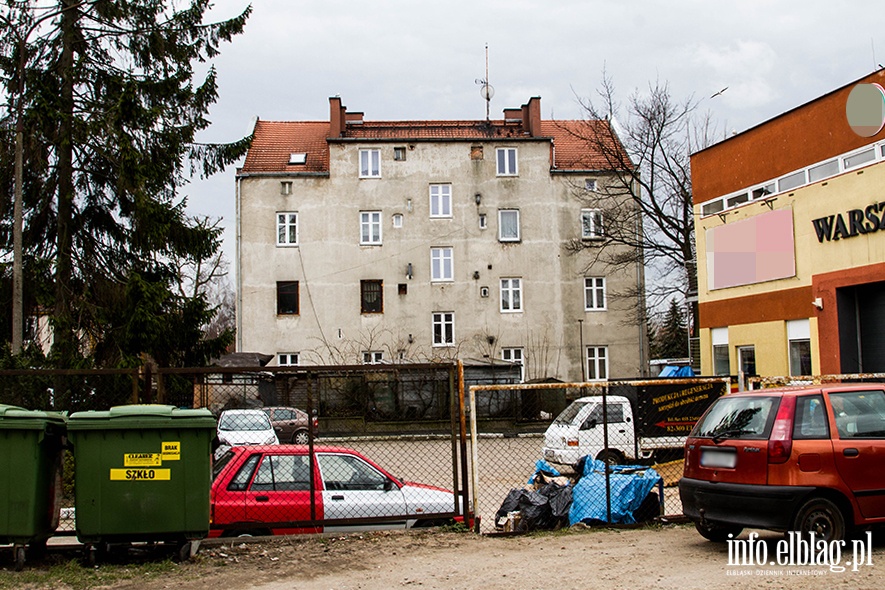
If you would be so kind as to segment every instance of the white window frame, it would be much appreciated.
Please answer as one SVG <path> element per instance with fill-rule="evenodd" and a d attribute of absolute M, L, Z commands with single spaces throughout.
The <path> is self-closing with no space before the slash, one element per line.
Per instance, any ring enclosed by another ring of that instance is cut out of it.
<path fill-rule="evenodd" d="M 399 213 L 392 215 L 392 226 L 395 228 L 402 228 L 403 226 L 403 215 Z"/>
<path fill-rule="evenodd" d="M 436 183 L 438 184 L 430 184 L 429 188 L 430 208 L 430 218 L 452 218 L 452 184 Z"/>
<path fill-rule="evenodd" d="M 378 245 L 382 244 L 382 215 L 381 211 L 360 211 L 360 245 Z"/>
<path fill-rule="evenodd" d="M 299 366 L 299 353 L 277 353 L 277 362 L 278 366 Z"/>
<path fill-rule="evenodd" d="M 793 343 L 799 344 L 802 343 L 807 345 L 810 353 L 811 342 L 810 325 L 810 320 L 806 319 L 800 319 L 798 320 L 790 320 L 786 321 L 789 373 L 792 376 L 805 376 L 798 372 L 794 372 L 794 365 L 801 364 L 801 360 L 794 358 Z"/>
<path fill-rule="evenodd" d="M 520 214 L 520 209 L 502 209 L 498 210 L 498 238 L 500 242 L 519 242 L 521 239 Z M 504 226 L 503 219 L 505 214 L 515 213 L 516 229 L 516 236 L 503 236 Z"/>
<path fill-rule="evenodd" d="M 606 281 L 605 277 L 584 277 L 584 307 L 585 311 L 607 311 L 607 296 Z"/>
<path fill-rule="evenodd" d="M 501 313 L 519 313 L 523 311 L 522 299 L 522 291 L 521 278 L 502 278 L 500 281 L 500 309 Z"/>
<path fill-rule="evenodd" d="M 711 328 L 710 333 L 711 337 L 712 359 L 712 370 L 715 375 L 730 375 L 730 366 L 728 336 L 728 327 L 720 327 L 718 328 Z M 724 348 L 725 358 L 728 363 L 727 372 L 717 372 L 716 361 L 716 351 L 722 352 Z"/>
<path fill-rule="evenodd" d="M 433 247 L 431 250 L 431 282 L 450 282 L 454 280 L 453 263 L 453 248 L 449 247 Z"/>
<path fill-rule="evenodd" d="M 598 188 L 598 183 L 597 179 L 586 178 L 585 183 L 584 189 L 589 192 L 597 192 Z"/>
<path fill-rule="evenodd" d="M 276 244 L 278 247 L 293 246 L 297 246 L 299 242 L 299 235 L 298 212 L 276 212 Z M 292 234 L 294 229 L 294 240 Z"/>
<path fill-rule="evenodd" d="M 599 239 L 603 237 L 604 232 L 603 215 L 602 210 L 586 208 L 581 210 L 581 235 L 582 239 Z"/>
<path fill-rule="evenodd" d="M 609 371 L 609 355 L 607 346 L 587 346 L 585 355 L 587 366 L 587 381 L 604 381 L 608 379 Z"/>
<path fill-rule="evenodd" d="M 454 346 L 454 312 L 434 312 L 432 315 L 432 347 L 449 347 Z"/>
<path fill-rule="evenodd" d="M 496 148 L 496 168 L 497 176 L 518 176 L 518 155 L 517 148 L 513 147 L 503 147 L 501 148 Z"/>
<path fill-rule="evenodd" d="M 520 365 L 520 383 L 525 380 L 524 348 L 520 347 L 507 347 L 501 349 L 501 356 L 502 360 L 517 363 Z"/>
<path fill-rule="evenodd" d="M 362 353 L 363 359 L 363 364 L 382 364 L 383 360 L 383 351 L 365 351 Z"/>
<path fill-rule="evenodd" d="M 359 178 L 381 178 L 381 150 L 376 148 L 367 149 L 359 149 Z"/>
<path fill-rule="evenodd" d="M 487 229 L 488 225 L 487 216 L 484 212 L 478 215 L 479 227 L 482 231 L 483 230 Z"/>

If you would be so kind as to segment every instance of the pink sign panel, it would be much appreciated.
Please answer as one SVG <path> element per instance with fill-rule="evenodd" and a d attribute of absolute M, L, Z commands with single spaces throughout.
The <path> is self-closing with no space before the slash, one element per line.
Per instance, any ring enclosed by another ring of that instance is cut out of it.
<path fill-rule="evenodd" d="M 795 276 L 795 255 L 792 210 L 788 208 L 761 214 L 749 219 L 730 224 L 706 229 L 706 240 L 708 288 L 712 290 L 751 284 Z"/>

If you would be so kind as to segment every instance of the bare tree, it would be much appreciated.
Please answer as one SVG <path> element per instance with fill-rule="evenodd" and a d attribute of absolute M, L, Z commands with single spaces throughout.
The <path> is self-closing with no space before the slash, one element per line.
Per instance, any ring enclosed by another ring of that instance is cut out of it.
<path fill-rule="evenodd" d="M 590 207 L 600 210 L 603 235 L 600 241 L 575 240 L 568 245 L 570 252 L 592 251 L 591 263 L 604 263 L 620 269 L 640 262 L 646 269 L 645 294 L 649 310 L 663 311 L 670 298 L 689 299 L 697 293 L 696 253 L 689 158 L 692 152 L 708 145 L 712 130 L 709 117 L 697 117 L 698 101 L 691 97 L 678 101 L 672 97 L 667 84 L 659 82 L 650 83 L 646 92 L 635 91 L 630 95 L 624 109 L 618 104 L 612 79 L 603 71 L 603 80 L 595 100 L 579 99 L 586 116 L 585 124 L 569 127 L 570 134 L 587 143 L 588 152 L 600 160 L 596 169 L 610 171 L 596 191 L 587 191 L 583 186 L 575 188 L 575 194 Z M 696 305 L 691 324 L 697 326 Z M 636 293 L 622 293 L 618 295 L 635 297 Z"/>

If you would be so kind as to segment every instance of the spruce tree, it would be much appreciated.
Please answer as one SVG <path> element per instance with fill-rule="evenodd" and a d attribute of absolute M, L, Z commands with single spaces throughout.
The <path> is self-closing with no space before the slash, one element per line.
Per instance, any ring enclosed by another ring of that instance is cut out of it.
<path fill-rule="evenodd" d="M 162 366 L 189 366 L 203 364 L 233 341 L 230 331 L 208 340 L 202 331 L 215 312 L 202 293 L 185 296 L 177 288 L 181 261 L 209 261 L 220 249 L 220 230 L 189 218 L 180 191 L 195 168 L 204 176 L 216 172 L 245 153 L 250 137 L 223 145 L 196 145 L 196 135 L 209 126 L 208 111 L 217 98 L 216 72 L 211 62 L 222 44 L 242 32 L 251 8 L 226 21 L 204 23 L 209 0 L 65 0 L 45 4 L 5 0 L 0 18 L 8 33 L 0 44 L 0 73 L 6 86 L 2 132 L 9 138 L 18 112 L 22 113 L 25 132 L 24 192 L 26 300 L 35 308 L 50 310 L 54 337 L 52 356 L 55 365 L 133 366 L 148 354 Z M 4 165 L 0 180 L 4 188 L 3 243 L 11 252 L 12 170 Z M 8 142 L 0 161 L 10 162 Z"/>

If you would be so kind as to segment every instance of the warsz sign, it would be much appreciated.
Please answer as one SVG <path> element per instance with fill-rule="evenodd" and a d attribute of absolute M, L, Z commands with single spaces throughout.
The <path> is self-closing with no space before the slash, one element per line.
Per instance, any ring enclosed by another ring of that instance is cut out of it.
<path fill-rule="evenodd" d="M 835 241 L 869 233 L 874 233 L 880 230 L 885 230 L 885 202 L 871 204 L 864 209 L 853 209 L 846 212 L 827 216 L 812 220 L 819 243 L 826 241 Z"/>

